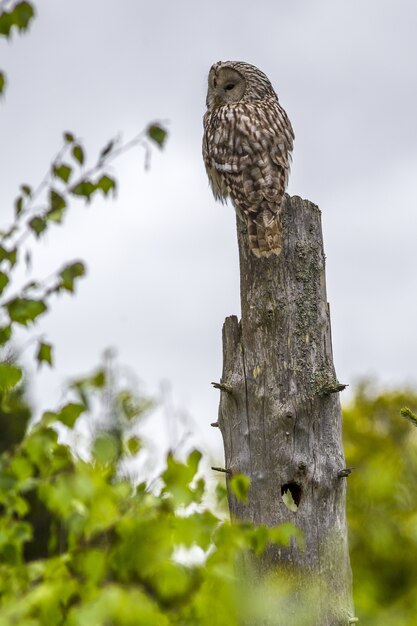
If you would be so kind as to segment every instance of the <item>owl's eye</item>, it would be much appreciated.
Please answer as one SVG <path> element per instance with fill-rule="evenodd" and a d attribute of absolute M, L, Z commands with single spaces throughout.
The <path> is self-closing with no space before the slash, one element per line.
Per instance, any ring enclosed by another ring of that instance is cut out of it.
<path fill-rule="evenodd" d="M 229 83 L 225 85 L 224 89 L 228 91 L 233 89 L 235 86 L 235 84 L 233 83 Z"/>

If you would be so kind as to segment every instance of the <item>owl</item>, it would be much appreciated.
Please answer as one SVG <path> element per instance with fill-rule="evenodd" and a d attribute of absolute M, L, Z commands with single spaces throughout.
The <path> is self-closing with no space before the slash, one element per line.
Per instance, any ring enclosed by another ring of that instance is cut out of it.
<path fill-rule="evenodd" d="M 267 76 L 254 66 L 243 62 L 226 61 L 215 63 L 210 69 L 208 79 L 207 110 L 204 116 L 203 158 L 214 197 L 224 203 L 229 196 L 237 213 L 246 222 L 249 247 L 256 257 L 267 257 L 280 254 L 282 247 L 282 227 L 280 214 L 288 178 L 294 137 L 292 126 Z"/>

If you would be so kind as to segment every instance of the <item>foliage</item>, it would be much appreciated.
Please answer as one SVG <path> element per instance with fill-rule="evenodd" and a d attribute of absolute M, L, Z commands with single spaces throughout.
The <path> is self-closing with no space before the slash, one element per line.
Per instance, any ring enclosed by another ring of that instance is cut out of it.
<path fill-rule="evenodd" d="M 10 38 L 14 31 L 23 32 L 27 30 L 35 14 L 34 8 L 32 3 L 24 1 L 16 2 L 12 2 L 8 0 L 3 0 L 0 4 L 0 37 Z M 5 73 L 0 70 L 0 95 L 3 93 L 6 85 Z"/>
<path fill-rule="evenodd" d="M 96 446 L 91 461 L 77 460 L 68 446 L 59 441 L 54 425 L 58 419 L 73 428 L 78 416 L 87 407 L 73 403 L 54 413 L 48 411 L 22 440 L 0 458 L 0 503 L 2 510 L 0 526 L 0 625 L 38 625 L 129 624 L 208 624 L 236 624 L 238 606 L 235 601 L 235 561 L 243 550 L 266 545 L 268 540 L 288 542 L 293 533 L 287 529 L 279 533 L 243 524 L 231 526 L 201 504 L 206 483 L 197 474 L 201 454 L 194 449 L 183 462 L 169 455 L 166 468 L 162 475 L 163 485 L 160 494 L 151 493 L 144 482 L 135 486 L 115 471 L 116 455 Z"/>
<path fill-rule="evenodd" d="M 25 372 L 15 358 L 12 342 L 18 328 L 31 332 L 38 319 L 51 308 L 54 296 L 75 292 L 77 281 L 85 275 L 84 262 L 74 259 L 45 279 L 33 279 L 14 292 L 15 273 L 20 264 L 31 266 L 31 246 L 63 222 L 70 207 L 77 199 L 89 204 L 99 193 L 108 198 L 115 194 L 118 183 L 107 167 L 119 155 L 137 144 L 145 149 L 145 167 L 148 163 L 152 145 L 162 149 L 168 133 L 155 121 L 125 145 L 118 139 L 110 140 L 91 163 L 80 139 L 72 132 L 64 132 L 62 146 L 38 187 L 22 184 L 14 205 L 14 220 L 0 235 L 0 613 L 0 626 L 79 626 L 182 625 L 220 626 L 237 624 L 240 609 L 235 563 L 249 553 L 260 554 L 270 542 L 287 545 L 297 533 L 290 525 L 272 529 L 224 521 L 205 504 L 206 484 L 199 472 L 201 453 L 193 449 L 182 459 L 169 452 L 157 487 L 150 488 L 145 475 L 135 485 L 124 471 L 124 461 L 140 457 L 144 446 L 136 427 L 152 403 L 119 386 L 109 367 L 109 353 L 104 366 L 90 375 L 75 379 L 70 385 L 67 401 L 56 409 L 47 411 L 33 424 L 32 411 L 24 394 Z M 25 31 L 34 14 L 32 3 L 0 1 L 0 34 L 9 37 L 14 30 Z M 90 446 L 81 459 L 69 442 L 82 420 L 93 420 L 98 409 L 100 421 Z M 39 365 L 53 366 L 54 347 L 43 337 L 39 338 L 33 354 Z M 245 476 L 237 476 L 230 485 L 237 497 L 246 500 L 249 484 Z M 268 602 L 274 604 L 281 596 L 276 589 Z M 5 86 L 4 74 L 0 74 L 0 93 Z M 255 602 L 251 604 L 258 612 L 264 609 Z"/>
<path fill-rule="evenodd" d="M 350 552 L 354 576 L 354 595 L 357 615 L 369 626 L 387 624 L 391 626 L 414 626 L 417 613 L 415 585 L 417 542 L 417 431 L 401 415 L 401 410 L 407 405 L 417 409 L 417 394 L 410 389 L 380 392 L 368 382 L 359 386 L 352 401 L 344 410 L 344 438 L 347 465 L 356 467 L 348 479 L 348 512 Z M 413 416 L 413 412 L 409 408 L 405 417 Z"/>
<path fill-rule="evenodd" d="M 13 356 L 12 341 L 17 328 L 30 330 L 51 307 L 54 296 L 75 292 L 77 281 L 85 275 L 85 264 L 77 258 L 54 272 L 47 280 L 34 279 L 13 293 L 15 270 L 21 265 L 31 266 L 31 245 L 64 221 L 73 201 L 91 202 L 98 194 L 110 199 L 117 192 L 117 181 L 108 168 L 111 162 L 126 150 L 138 145 L 145 149 L 145 167 L 149 164 L 151 146 L 164 147 L 167 135 L 162 125 L 154 122 L 130 141 L 110 140 L 91 163 L 81 140 L 72 132 L 64 132 L 61 148 L 37 188 L 23 183 L 14 204 L 14 220 L 0 236 L 0 626 L 137 626 L 144 625 L 235 626 L 243 614 L 246 621 L 262 622 L 267 614 L 277 616 L 273 623 L 311 626 L 317 601 L 312 587 L 307 609 L 296 612 L 289 573 L 266 580 L 262 587 L 236 578 L 236 564 L 262 553 L 271 541 L 285 545 L 295 538 L 302 544 L 302 538 L 290 524 L 273 529 L 227 522 L 207 505 L 207 485 L 200 472 L 201 452 L 192 450 L 182 459 L 169 452 L 156 489 L 149 486 L 146 475 L 135 485 L 124 472 L 124 461 L 141 457 L 144 445 L 135 428 L 152 403 L 115 384 L 106 365 L 90 375 L 77 378 L 70 385 L 68 402 L 45 413 L 31 428 L 32 411 L 25 396 L 25 373 Z M 363 384 L 343 413 L 347 464 L 356 468 L 349 477 L 348 510 L 356 612 L 367 625 L 414 626 L 417 609 L 414 586 L 417 545 L 417 430 L 417 395 L 410 390 L 380 393 Z M 32 2 L 0 0 L 0 37 L 10 38 L 15 32 L 25 32 L 36 14 Z M 105 398 L 99 409 L 101 428 L 95 431 L 89 454 L 80 459 L 68 442 L 82 420 L 93 420 L 98 398 Z M 54 347 L 43 337 L 38 339 L 34 354 L 39 366 L 54 366 Z M 250 486 L 247 476 L 233 475 L 228 485 L 237 499 L 246 501 Z M 296 510 L 290 491 L 282 495 L 288 508 Z M 0 95 L 6 88 L 6 75 L 0 70 Z M 219 500 L 226 492 L 220 484 L 216 491 Z"/>

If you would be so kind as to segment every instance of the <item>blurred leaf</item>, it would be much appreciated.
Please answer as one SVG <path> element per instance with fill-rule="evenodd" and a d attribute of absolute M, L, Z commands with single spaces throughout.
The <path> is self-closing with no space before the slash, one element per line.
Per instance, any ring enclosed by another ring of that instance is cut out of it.
<path fill-rule="evenodd" d="M 79 144 L 75 144 L 73 147 L 72 152 L 73 156 L 76 160 L 81 166 L 84 162 L 85 158 L 83 149 Z"/>
<path fill-rule="evenodd" d="M 72 428 L 78 418 L 85 410 L 84 405 L 76 403 L 69 403 L 62 408 L 56 414 L 56 419 L 64 424 L 70 428 Z"/>
<path fill-rule="evenodd" d="M 227 503 L 227 489 L 225 485 L 223 482 L 218 482 L 215 489 L 216 500 L 218 505 L 223 506 Z"/>
<path fill-rule="evenodd" d="M 62 195 L 57 192 L 56 190 L 51 188 L 49 194 L 49 200 L 51 211 L 58 211 L 65 208 L 66 204 L 65 200 Z"/>
<path fill-rule="evenodd" d="M 415 426 L 417 427 L 417 415 L 412 412 L 409 408 L 405 407 L 403 408 L 402 408 L 400 412 L 403 417 L 404 417 L 409 421 Z"/>
<path fill-rule="evenodd" d="M 82 262 L 78 261 L 68 265 L 60 272 L 60 276 L 61 280 L 60 286 L 64 289 L 72 293 L 74 292 L 74 283 L 76 279 L 80 277 L 85 275 L 85 267 Z"/>
<path fill-rule="evenodd" d="M 198 469 L 199 462 L 202 455 L 198 450 L 193 450 L 189 455 L 185 463 L 182 463 L 175 458 L 171 452 L 167 454 L 167 467 L 161 476 L 165 484 L 165 487 L 162 492 L 173 497 L 177 505 L 181 505 L 185 506 L 196 500 L 196 491 L 190 485 L 194 478 Z"/>
<path fill-rule="evenodd" d="M 1 70 L 0 72 L 0 95 L 4 93 L 5 88 L 6 84 L 6 80 L 5 75 Z"/>
<path fill-rule="evenodd" d="M 363 621 L 370 625 L 389 624 L 408 626 L 413 623 L 417 608 L 415 600 L 415 555 L 417 551 L 417 492 L 415 488 L 417 481 L 417 431 L 408 425 L 406 419 L 399 419 L 399 413 L 406 405 L 413 416 L 417 411 L 417 394 L 413 388 L 380 390 L 370 381 L 364 381 L 358 387 L 351 401 L 343 410 L 343 424 L 346 460 L 347 466 L 357 466 L 357 471 L 349 478 L 347 494 L 347 506 L 349 529 L 349 543 L 352 566 L 355 573 L 354 598 L 358 613 Z M 395 613 L 410 616 L 403 621 L 396 618 Z"/>
<path fill-rule="evenodd" d="M 4 260 L 8 260 L 10 264 L 11 268 L 12 267 L 16 264 L 17 256 L 17 249 L 15 248 L 8 250 L 3 246 L 0 245 L 0 263 Z"/>
<path fill-rule="evenodd" d="M 18 196 L 15 201 L 15 215 L 18 216 L 22 213 L 23 209 L 23 198 L 22 196 Z"/>
<path fill-rule="evenodd" d="M 30 21 L 34 15 L 34 11 L 32 5 L 27 2 L 18 2 L 11 11 L 3 11 L 0 15 L 0 34 L 9 38 L 12 27 L 16 27 L 20 31 L 26 30 Z"/>
<path fill-rule="evenodd" d="M 28 197 L 31 197 L 32 193 L 32 190 L 30 186 L 25 184 L 24 184 L 20 187 L 23 194 Z"/>
<path fill-rule="evenodd" d="M 55 223 L 62 223 L 62 222 L 66 207 L 59 207 L 61 208 L 54 209 L 50 209 L 46 214 L 46 219 Z"/>
<path fill-rule="evenodd" d="M 0 295 L 1 295 L 9 282 L 9 278 L 7 274 L 2 271 L 0 271 Z"/>
<path fill-rule="evenodd" d="M 84 180 L 70 189 L 70 191 L 73 195 L 85 197 L 89 201 L 90 197 L 97 189 L 96 185 L 89 180 Z"/>
<path fill-rule="evenodd" d="M 175 542 L 188 548 L 197 545 L 206 551 L 210 546 L 213 538 L 212 536 L 214 531 L 218 525 L 219 521 L 217 517 L 210 511 L 203 511 L 200 513 L 195 513 L 182 517 L 178 516 L 175 520 L 174 526 L 175 534 Z"/>
<path fill-rule="evenodd" d="M 102 389 L 106 384 L 106 376 L 105 371 L 100 369 L 92 376 L 88 378 L 88 384 L 93 387 L 98 389 Z"/>
<path fill-rule="evenodd" d="M 1 326 L 0 329 L 0 346 L 2 346 L 10 340 L 11 334 L 11 327 L 12 326 L 9 325 L 5 326 Z"/>
<path fill-rule="evenodd" d="M 275 543 L 279 543 L 285 546 L 289 545 L 292 538 L 296 540 L 300 549 L 304 549 L 304 536 L 301 530 L 292 524 L 287 522 L 275 527 L 269 529 L 269 540 Z"/>
<path fill-rule="evenodd" d="M 13 473 L 19 480 L 23 481 L 33 476 L 34 470 L 32 463 L 26 458 L 22 456 L 15 456 L 12 461 L 10 468 Z"/>
<path fill-rule="evenodd" d="M 20 31 L 27 29 L 30 21 L 34 16 L 34 10 L 32 5 L 28 2 L 20 2 L 16 4 L 12 12 L 14 23 Z"/>
<path fill-rule="evenodd" d="M 118 456 L 119 452 L 119 446 L 117 441 L 115 437 L 107 433 L 103 433 L 96 438 L 93 445 L 93 455 L 96 461 L 101 464 L 104 465 L 115 462 Z"/>
<path fill-rule="evenodd" d="M 248 502 L 248 497 L 250 485 L 250 481 L 249 477 L 243 474 L 236 474 L 231 477 L 229 484 L 237 500 L 243 502 Z"/>
<path fill-rule="evenodd" d="M 134 436 L 132 436 L 127 440 L 126 445 L 128 452 L 133 456 L 137 454 L 141 449 L 142 445 L 141 441 L 138 437 Z"/>
<path fill-rule="evenodd" d="M 159 125 L 153 124 L 148 127 L 147 132 L 148 138 L 154 142 L 161 148 L 163 147 L 166 140 L 167 135 L 167 131 Z"/>
<path fill-rule="evenodd" d="M 117 395 L 117 403 L 121 410 L 124 417 L 129 421 L 133 420 L 141 416 L 149 410 L 153 405 L 151 400 L 134 396 L 131 391 L 123 389 Z"/>
<path fill-rule="evenodd" d="M 32 322 L 40 315 L 45 312 L 47 308 L 43 300 L 37 300 L 17 297 L 10 301 L 5 305 L 11 320 L 25 326 Z"/>
<path fill-rule="evenodd" d="M 295 512 L 298 510 L 298 507 L 296 503 L 295 503 L 291 492 L 289 488 L 282 494 L 282 499 L 285 505 L 290 511 Z"/>
<path fill-rule="evenodd" d="M 12 18 L 11 12 L 10 12 L 5 11 L 0 14 L 0 35 L 8 37 L 10 33 L 12 26 L 13 28 L 14 22 Z"/>
<path fill-rule="evenodd" d="M 64 140 L 68 143 L 73 143 L 75 140 L 75 138 L 73 134 L 69 132 L 65 132 L 64 135 Z"/>
<path fill-rule="evenodd" d="M 66 183 L 69 181 L 72 172 L 72 168 L 69 165 L 62 163 L 59 165 L 55 165 L 53 168 L 53 175 L 59 178 Z"/>
<path fill-rule="evenodd" d="M 28 224 L 30 228 L 34 233 L 38 238 L 42 232 L 47 228 L 46 219 L 40 216 L 35 216 L 30 220 Z"/>
<path fill-rule="evenodd" d="M 22 377 L 22 370 L 18 367 L 10 364 L 4 363 L 0 363 L 0 391 L 2 392 L 10 390 L 18 384 Z"/>
<path fill-rule="evenodd" d="M 102 190 L 104 195 L 107 196 L 111 190 L 112 191 L 115 192 L 116 188 L 116 183 L 114 179 L 106 175 L 104 175 L 97 181 L 96 186 L 97 188 Z"/>
<path fill-rule="evenodd" d="M 39 364 L 44 363 L 42 362 L 48 363 L 51 367 L 52 365 L 52 345 L 44 342 L 39 342 L 36 358 Z"/>
<path fill-rule="evenodd" d="M 54 189 L 50 189 L 49 196 L 50 209 L 48 211 L 45 216 L 48 221 L 52 221 L 56 223 L 61 223 L 63 218 L 64 213 L 67 205 L 65 200 L 63 196 Z"/>

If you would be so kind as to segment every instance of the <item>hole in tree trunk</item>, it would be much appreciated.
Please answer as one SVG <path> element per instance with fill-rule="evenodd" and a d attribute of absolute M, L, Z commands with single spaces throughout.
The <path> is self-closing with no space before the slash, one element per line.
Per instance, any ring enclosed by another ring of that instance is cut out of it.
<path fill-rule="evenodd" d="M 290 482 L 285 484 L 281 486 L 281 495 L 284 503 L 288 509 L 294 512 L 298 510 L 299 502 L 300 504 L 302 490 L 300 485 L 294 482 Z"/>

